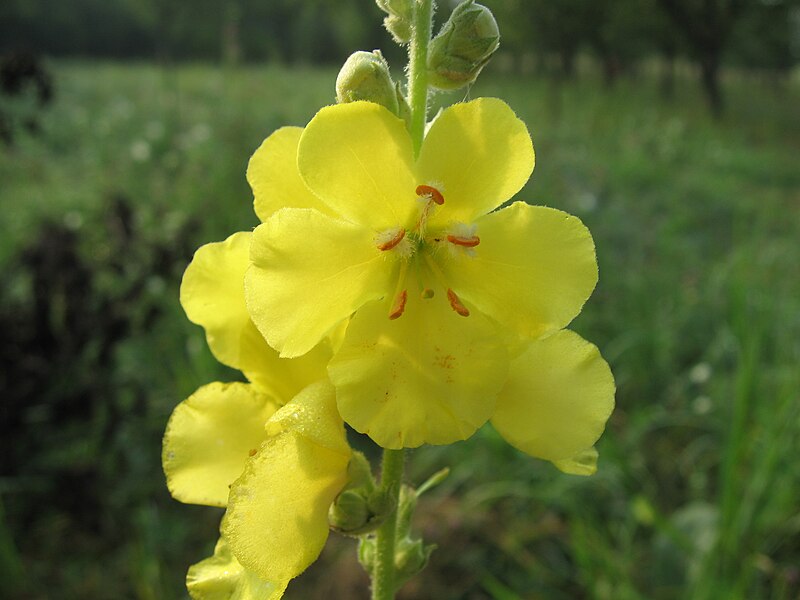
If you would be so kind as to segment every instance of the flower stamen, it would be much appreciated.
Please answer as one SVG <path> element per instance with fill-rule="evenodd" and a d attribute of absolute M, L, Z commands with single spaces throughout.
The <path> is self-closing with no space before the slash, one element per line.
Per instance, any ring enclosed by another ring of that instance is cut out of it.
<path fill-rule="evenodd" d="M 405 284 L 409 263 L 405 261 L 400 264 L 400 270 L 397 284 L 394 295 L 394 300 L 388 316 L 390 320 L 394 320 L 400 317 L 404 312 L 408 296 Z"/>
<path fill-rule="evenodd" d="M 425 202 L 414 230 L 419 232 L 421 236 L 424 236 L 424 232 L 431 212 L 434 204 L 440 206 L 444 204 L 444 197 L 440 191 L 434 186 L 422 184 L 417 186 L 416 193 Z"/>
<path fill-rule="evenodd" d="M 406 230 L 402 228 L 398 228 L 395 230 L 389 230 L 381 234 L 376 241 L 377 243 L 377 248 L 382 251 L 387 251 L 396 247 L 404 238 L 406 234 Z"/>
<path fill-rule="evenodd" d="M 474 248 L 480 244 L 480 239 L 478 236 L 474 236 L 464 237 L 452 235 L 447 235 L 447 241 L 455 245 L 464 247 L 469 248 Z"/>
<path fill-rule="evenodd" d="M 450 288 L 447 288 L 447 296 L 451 307 L 455 312 L 461 316 L 466 317 L 470 316 L 470 311 L 465 307 L 456 293 Z"/>
<path fill-rule="evenodd" d="M 428 185 L 419 185 L 416 189 L 416 194 L 419 196 L 428 198 L 438 205 L 444 205 L 444 197 L 440 191 L 436 188 L 432 186 Z"/>
<path fill-rule="evenodd" d="M 404 312 L 407 299 L 407 290 L 403 289 L 396 297 L 392 306 L 392 308 L 389 314 L 389 319 L 394 320 L 400 317 Z"/>

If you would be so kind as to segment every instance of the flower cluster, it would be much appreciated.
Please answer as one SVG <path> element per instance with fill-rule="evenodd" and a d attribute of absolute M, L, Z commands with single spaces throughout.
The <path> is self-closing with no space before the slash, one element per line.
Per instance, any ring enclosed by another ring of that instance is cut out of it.
<path fill-rule="evenodd" d="M 190 320 L 204 327 L 210 348 L 220 362 L 240 370 L 251 383 L 209 384 L 176 407 L 165 434 L 163 460 L 170 491 L 180 501 L 227 507 L 215 555 L 190 569 L 187 583 L 194 598 L 280 598 L 288 582 L 316 559 L 328 535 L 328 509 L 353 480 L 353 453 L 347 444 L 343 422 L 390 450 L 466 440 L 488 420 L 511 445 L 571 473 L 591 474 L 597 465 L 594 447 L 613 408 L 614 381 L 597 348 L 566 328 L 596 287 L 597 271 L 593 240 L 580 220 L 555 209 L 515 202 L 502 208 L 523 186 L 534 168 L 534 150 L 526 125 L 499 99 L 483 98 L 447 108 L 430 124 L 417 158 L 404 121 L 381 105 L 360 101 L 323 108 L 305 128 L 284 127 L 267 138 L 251 159 L 247 173 L 261 226 L 199 249 L 184 276 L 180 298 Z"/>

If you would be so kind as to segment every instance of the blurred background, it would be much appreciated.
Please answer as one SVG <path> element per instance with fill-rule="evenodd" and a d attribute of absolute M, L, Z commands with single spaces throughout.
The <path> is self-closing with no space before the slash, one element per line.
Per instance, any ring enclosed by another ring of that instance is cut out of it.
<path fill-rule="evenodd" d="M 402 592 L 407 599 L 800 599 L 800 223 L 800 2 L 793 0 L 488 0 L 503 34 L 500 51 L 468 92 L 435 96 L 435 104 L 488 94 L 504 98 L 529 125 L 537 151 L 537 169 L 519 198 L 578 214 L 595 235 L 601 274 L 599 287 L 572 327 L 600 347 L 618 379 L 617 408 L 599 445 L 600 471 L 592 479 L 567 476 L 510 448 L 488 426 L 465 443 L 412 451 L 409 479 L 417 483 L 447 464 L 452 476 L 423 500 L 415 521 L 428 542 L 439 544 L 428 569 Z M 0 597 L 14 599 L 182 599 L 186 567 L 213 552 L 220 510 L 182 505 L 169 498 L 160 466 L 160 440 L 171 409 L 203 383 L 241 377 L 213 361 L 201 329 L 188 323 L 178 303 L 179 280 L 196 247 L 257 225 L 244 173 L 249 155 L 279 125 L 304 125 L 321 106 L 332 103 L 337 69 L 352 51 L 382 48 L 399 80 L 406 60 L 380 25 L 382 14 L 371 0 L 4 0 L 0 5 L 0 362 Z M 321 560 L 291 586 L 286 598 L 366 598 L 366 579 L 355 561 L 353 540 L 331 538 Z M 451 6 L 441 3 L 439 22 Z"/>

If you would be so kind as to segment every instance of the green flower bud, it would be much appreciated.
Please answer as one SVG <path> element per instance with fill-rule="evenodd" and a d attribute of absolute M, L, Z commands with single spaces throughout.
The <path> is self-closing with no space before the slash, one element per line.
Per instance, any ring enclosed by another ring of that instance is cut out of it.
<path fill-rule="evenodd" d="M 398 44 L 404 44 L 409 42 L 411 38 L 411 27 L 413 12 L 413 4 L 414 0 L 376 0 L 378 7 L 389 15 L 384 20 L 384 26 Z"/>
<path fill-rule="evenodd" d="M 455 90 L 474 82 L 481 70 L 487 63 L 499 45 L 499 28 L 490 10 L 472 0 L 467 0 L 456 7 L 448 20 L 431 43 L 428 61 L 429 81 L 431 86 L 444 90 Z"/>
<path fill-rule="evenodd" d="M 371 53 L 360 51 L 354 53 L 347 59 L 339 73 L 336 82 L 337 103 L 344 103 L 364 100 L 383 105 L 395 114 L 399 114 L 399 108 L 396 89 L 389 72 L 389 66 L 378 49 Z"/>
<path fill-rule="evenodd" d="M 328 517 L 329 525 L 335 530 L 340 533 L 353 536 L 360 536 L 373 531 L 381 525 L 388 514 L 392 512 L 396 506 L 392 496 L 379 489 L 370 489 L 363 487 L 346 489 L 339 494 L 329 509 Z"/>
<path fill-rule="evenodd" d="M 334 529 L 343 533 L 349 533 L 360 529 L 366 525 L 370 516 L 365 497 L 356 490 L 345 490 L 339 494 L 329 509 L 328 519 L 330 526 Z"/>

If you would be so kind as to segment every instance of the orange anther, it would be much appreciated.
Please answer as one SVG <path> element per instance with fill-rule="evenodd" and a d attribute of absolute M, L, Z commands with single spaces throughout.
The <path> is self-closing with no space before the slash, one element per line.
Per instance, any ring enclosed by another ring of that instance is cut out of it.
<path fill-rule="evenodd" d="M 392 320 L 399 318 L 403 314 L 405 307 L 407 299 L 407 290 L 402 290 L 396 297 L 393 305 L 391 310 L 389 314 L 389 319 Z"/>
<path fill-rule="evenodd" d="M 404 238 L 406 234 L 405 229 L 398 229 L 397 233 L 393 237 L 387 241 L 382 243 L 377 246 L 379 250 L 384 251 L 390 250 L 397 246 Z"/>
<path fill-rule="evenodd" d="M 251 449 L 248 454 L 249 454 L 250 458 L 251 457 L 255 456 L 257 454 L 257 450 L 255 449 Z"/>
<path fill-rule="evenodd" d="M 418 196 L 427 197 L 429 198 L 438 205 L 442 205 L 444 202 L 444 198 L 440 191 L 434 187 L 427 185 L 419 185 L 416 189 L 416 193 Z"/>
<path fill-rule="evenodd" d="M 448 288 L 447 293 L 448 299 L 453 310 L 461 316 L 466 317 L 470 315 L 469 311 L 463 304 L 460 299 L 457 295 L 452 289 Z"/>
<path fill-rule="evenodd" d="M 477 236 L 464 237 L 460 237 L 452 235 L 447 235 L 447 240 L 451 243 L 460 246 L 471 248 L 475 247 L 480 244 L 480 238 Z"/>

